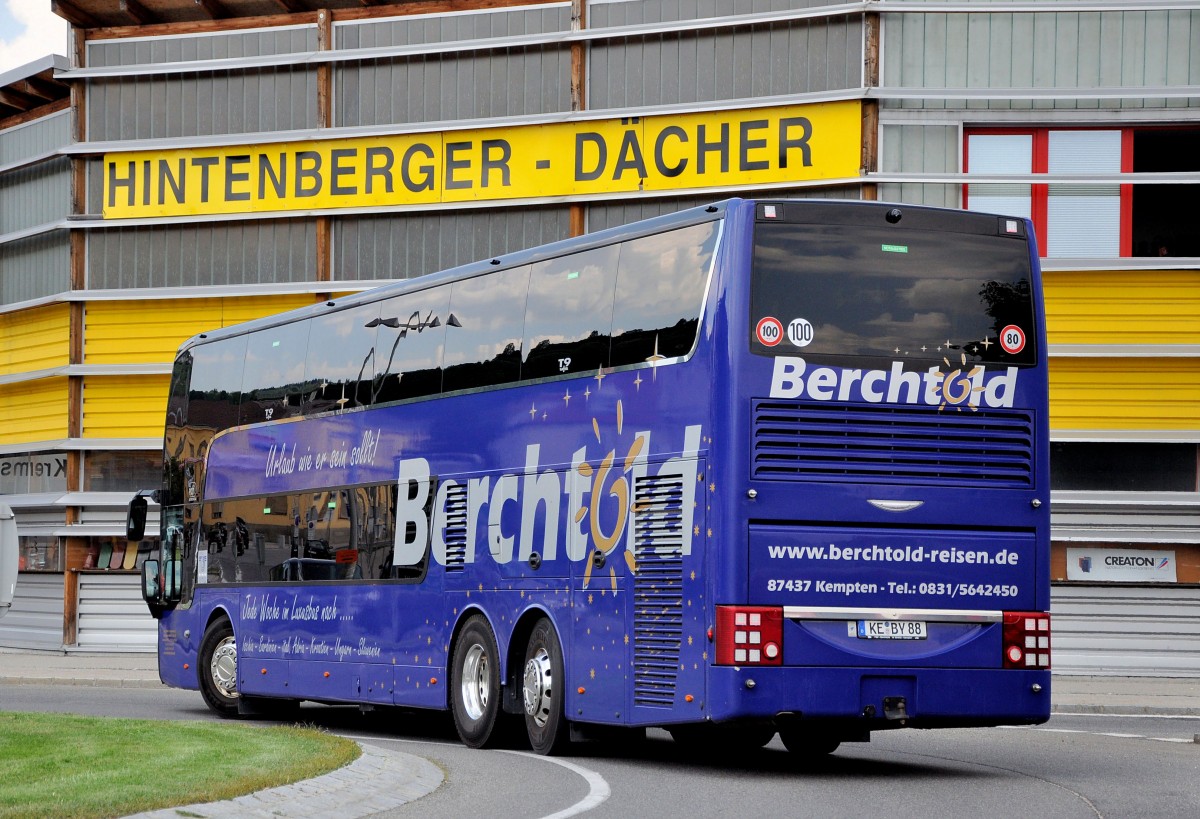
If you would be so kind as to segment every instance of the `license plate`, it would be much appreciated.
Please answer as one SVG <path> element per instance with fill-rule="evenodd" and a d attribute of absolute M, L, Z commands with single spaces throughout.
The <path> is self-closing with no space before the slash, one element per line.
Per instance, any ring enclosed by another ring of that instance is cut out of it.
<path fill-rule="evenodd" d="M 927 624 L 923 621 L 897 620 L 859 620 L 857 624 L 857 637 L 866 639 L 923 640 L 927 638 Z"/>

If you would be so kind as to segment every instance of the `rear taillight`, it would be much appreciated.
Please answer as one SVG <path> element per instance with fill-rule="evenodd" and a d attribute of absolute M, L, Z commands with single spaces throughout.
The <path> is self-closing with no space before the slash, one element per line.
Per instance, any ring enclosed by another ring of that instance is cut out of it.
<path fill-rule="evenodd" d="M 1003 667 L 1013 669 L 1049 669 L 1051 665 L 1050 614 L 1045 612 L 1003 612 Z"/>
<path fill-rule="evenodd" d="M 716 611 L 716 628 L 715 633 L 716 665 L 742 665 L 765 666 L 782 665 L 783 610 L 779 607 L 717 606 Z"/>

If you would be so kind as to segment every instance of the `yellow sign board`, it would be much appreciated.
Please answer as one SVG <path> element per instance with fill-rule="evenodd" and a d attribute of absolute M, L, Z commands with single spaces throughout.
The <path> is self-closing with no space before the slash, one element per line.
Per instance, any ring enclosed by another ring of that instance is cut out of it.
<path fill-rule="evenodd" d="M 104 156 L 104 218 L 122 218 L 263 212 L 580 196 L 609 193 L 731 187 L 858 177 L 860 164 L 861 103 L 852 101 L 809 105 L 371 137 L 330 139 L 262 145 L 112 153 Z"/>

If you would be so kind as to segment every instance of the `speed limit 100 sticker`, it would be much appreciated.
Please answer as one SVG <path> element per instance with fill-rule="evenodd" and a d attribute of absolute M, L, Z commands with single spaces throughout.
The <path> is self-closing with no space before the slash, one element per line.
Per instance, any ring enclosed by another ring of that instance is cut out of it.
<path fill-rule="evenodd" d="M 783 327 L 781 322 L 777 319 L 773 317 L 764 317 L 757 322 L 756 329 L 756 335 L 758 342 L 765 346 L 770 347 L 778 345 L 781 341 L 783 337 Z"/>
<path fill-rule="evenodd" d="M 1000 336 L 1000 343 L 1003 350 L 1010 354 L 1015 354 L 1024 349 L 1026 341 L 1025 333 L 1022 329 L 1015 325 L 1007 325 L 1002 330 Z"/>

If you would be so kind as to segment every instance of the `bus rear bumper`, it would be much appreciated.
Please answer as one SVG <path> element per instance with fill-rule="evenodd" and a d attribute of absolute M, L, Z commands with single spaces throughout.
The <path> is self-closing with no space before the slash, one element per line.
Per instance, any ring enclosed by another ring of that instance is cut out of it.
<path fill-rule="evenodd" d="M 708 715 L 714 722 L 744 719 L 854 721 L 863 731 L 895 727 L 954 727 L 1037 724 L 1047 721 L 1051 711 L 1049 670 L 845 668 L 782 667 L 717 667 L 709 669 Z"/>

